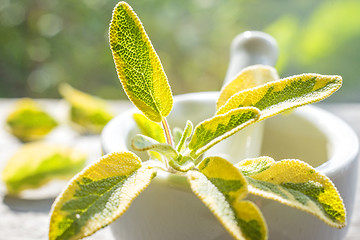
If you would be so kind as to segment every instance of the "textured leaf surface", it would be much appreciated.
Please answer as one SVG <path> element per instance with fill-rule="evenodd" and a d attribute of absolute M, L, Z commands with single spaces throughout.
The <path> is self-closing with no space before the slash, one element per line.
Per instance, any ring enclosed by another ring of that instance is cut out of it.
<path fill-rule="evenodd" d="M 185 142 L 186 144 L 187 139 L 191 136 L 193 128 L 193 126 L 192 122 L 188 120 L 185 127 L 180 139 L 176 147 L 176 150 L 179 152 L 183 151 L 185 149 L 186 145 Z"/>
<path fill-rule="evenodd" d="M 194 168 L 195 168 L 195 164 L 193 159 L 191 157 L 187 156 L 185 156 L 179 155 L 179 157 L 175 159 L 170 159 L 169 164 L 171 167 L 178 171 L 182 172 L 186 172 Z"/>
<path fill-rule="evenodd" d="M 150 120 L 142 114 L 136 113 L 133 116 L 133 117 L 139 129 L 142 134 L 151 138 L 155 140 L 160 143 L 165 143 L 166 141 L 164 132 L 161 126 L 157 123 Z M 148 152 L 150 159 L 163 161 L 162 155 L 158 153 L 159 152 L 149 150 Z"/>
<path fill-rule="evenodd" d="M 176 170 L 183 172 L 187 171 L 195 167 L 193 160 L 189 157 L 180 155 L 173 147 L 168 144 L 164 143 L 160 143 L 153 139 L 143 135 L 136 135 L 133 139 L 132 146 L 135 150 L 140 151 L 146 151 L 158 153 L 162 155 L 167 158 L 167 161 L 170 166 Z M 157 159 L 161 160 L 158 157 Z"/>
<path fill-rule="evenodd" d="M 199 171 L 188 171 L 188 180 L 193 191 L 218 219 L 228 232 L 236 239 L 267 239 L 267 228 L 265 222 L 261 213 L 255 205 L 248 201 L 241 201 L 247 194 L 247 183 L 244 177 L 239 170 L 230 163 L 224 159 L 219 157 L 210 157 L 203 160 L 198 167 Z"/>
<path fill-rule="evenodd" d="M 341 87 L 342 79 L 340 76 L 333 76 L 314 74 L 303 74 L 268 83 L 258 87 L 242 91 L 234 95 L 226 103 L 226 104 L 219 109 L 216 114 L 223 114 L 233 109 L 241 107 L 255 107 L 261 110 L 259 121 L 285 111 L 304 105 L 322 100 L 329 96 Z"/>
<path fill-rule="evenodd" d="M 153 139 L 143 135 L 138 134 L 137 136 L 136 134 L 132 140 L 132 146 L 135 150 L 140 151 L 147 151 L 152 150 L 150 151 L 155 151 L 163 155 L 169 159 L 175 159 L 179 156 L 177 152 L 173 147 L 168 144 L 164 143 L 160 143 Z"/>
<path fill-rule="evenodd" d="M 9 115 L 6 120 L 6 126 L 9 131 L 15 136 L 22 141 L 30 141 L 42 139 L 42 138 L 58 125 L 57 121 L 51 116 L 42 109 L 40 105 L 33 100 L 28 98 L 17 101 L 15 108 Z"/>
<path fill-rule="evenodd" d="M 173 102 L 172 95 L 165 73 L 157 55 L 138 17 L 128 4 L 120 1 L 114 9 L 109 33 L 110 37 L 110 43 L 118 75 L 118 76 L 129 99 L 152 121 L 159 122 L 171 112 Z"/>
<path fill-rule="evenodd" d="M 162 128 L 158 123 L 151 121 L 142 114 L 136 113 L 132 115 L 134 119 L 142 134 L 151 138 L 161 143 L 166 143 L 166 141 L 163 129 Z"/>
<path fill-rule="evenodd" d="M 331 226 L 340 228 L 345 226 L 346 216 L 346 212 L 341 198 L 334 184 L 324 175 L 317 171 L 309 165 L 298 160 L 284 160 L 277 162 L 268 157 L 262 157 L 257 159 L 251 159 L 240 162 L 237 166 L 247 177 L 249 185 L 249 192 L 253 194 L 278 201 L 282 203 L 302 210 L 310 213 L 318 217 Z"/>
<path fill-rule="evenodd" d="M 196 158 L 211 147 L 222 140 L 232 135 L 243 128 L 255 121 L 256 121 L 259 116 L 259 110 L 255 108 L 251 107 L 249 108 L 244 108 L 234 109 L 227 112 L 225 114 L 217 115 L 198 124 L 195 129 L 193 135 L 189 144 L 189 149 L 193 151 L 194 158 Z"/>
<path fill-rule="evenodd" d="M 243 90 L 259 86 L 265 83 L 280 79 L 276 70 L 276 69 L 270 66 L 260 65 L 254 65 L 243 69 L 238 75 L 225 86 L 221 89 L 217 104 L 217 109 L 218 109 L 225 104 L 227 100 L 237 93 Z"/>
<path fill-rule="evenodd" d="M 70 178 L 83 168 L 87 157 L 86 154 L 75 149 L 60 145 L 41 142 L 27 143 L 8 161 L 2 173 L 2 177 L 7 187 L 9 194 L 19 194 L 22 190 L 40 187 L 41 186 L 54 179 L 63 179 Z"/>
<path fill-rule="evenodd" d="M 175 127 L 172 132 L 173 134 L 172 133 L 174 144 L 176 144 L 177 147 L 181 139 L 183 132 L 183 130 L 181 128 L 177 127 Z"/>
<path fill-rule="evenodd" d="M 97 97 L 88 94 L 75 89 L 67 84 L 61 84 L 59 87 L 59 91 L 61 94 L 70 105 L 70 119 L 73 124 L 73 127 L 78 131 L 82 133 L 94 133 L 96 134 L 101 132 L 103 128 L 114 116 L 109 109 L 109 107 L 106 101 Z"/>
<path fill-rule="evenodd" d="M 129 152 L 115 152 L 107 155 L 103 157 L 96 163 L 85 169 L 73 179 L 61 195 L 56 200 L 52 208 L 51 220 L 50 221 L 49 239 L 79 239 L 92 234 L 96 231 L 114 221 L 126 211 L 132 202 L 149 184 L 152 179 L 156 174 L 155 170 L 150 166 L 142 166 L 141 160 L 135 155 Z"/>

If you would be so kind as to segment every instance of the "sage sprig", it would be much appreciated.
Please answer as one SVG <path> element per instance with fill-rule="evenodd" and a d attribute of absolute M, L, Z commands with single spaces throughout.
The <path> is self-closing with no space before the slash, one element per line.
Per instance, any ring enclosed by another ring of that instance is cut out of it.
<path fill-rule="evenodd" d="M 234 239 L 264 240 L 268 236 L 266 222 L 256 204 L 245 199 L 248 194 L 253 194 L 274 200 L 313 214 L 331 226 L 340 228 L 345 225 L 346 214 L 344 205 L 338 192 L 330 180 L 307 164 L 297 160 L 285 160 L 277 162 L 267 157 L 245 160 L 233 165 L 225 159 L 215 156 L 202 159 L 202 154 L 219 142 L 232 135 L 249 125 L 277 114 L 303 105 L 322 100 L 336 91 L 341 85 L 342 77 L 313 74 L 306 74 L 278 80 L 278 76 L 274 67 L 256 66 L 245 69 L 226 86 L 221 90 L 215 115 L 194 127 L 189 120 L 182 132 L 177 129 L 175 143 L 172 138 L 171 131 L 166 119 L 172 108 L 173 102 L 171 91 L 159 59 L 138 17 L 127 3 L 119 2 L 114 10 L 110 26 L 110 44 L 119 78 L 128 97 L 144 115 L 135 114 L 134 119 L 142 134 L 134 137 L 131 144 L 135 150 L 148 152 L 151 160 L 143 161 L 131 152 L 110 153 L 74 177 L 62 194 L 58 197 L 53 206 L 49 234 L 49 239 L 78 239 L 89 235 L 106 226 L 123 214 L 135 198 L 149 185 L 159 169 L 186 178 L 193 192 L 209 209 Z"/>

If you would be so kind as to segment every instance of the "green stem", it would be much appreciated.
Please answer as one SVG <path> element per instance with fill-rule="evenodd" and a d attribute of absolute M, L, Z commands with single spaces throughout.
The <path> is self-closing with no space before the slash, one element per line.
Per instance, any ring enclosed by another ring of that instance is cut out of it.
<path fill-rule="evenodd" d="M 168 144 L 172 146 L 173 147 L 174 147 L 174 143 L 172 137 L 171 132 L 169 128 L 169 126 L 167 122 L 166 118 L 163 118 L 162 122 L 161 122 L 162 124 L 166 139 L 167 143 Z"/>

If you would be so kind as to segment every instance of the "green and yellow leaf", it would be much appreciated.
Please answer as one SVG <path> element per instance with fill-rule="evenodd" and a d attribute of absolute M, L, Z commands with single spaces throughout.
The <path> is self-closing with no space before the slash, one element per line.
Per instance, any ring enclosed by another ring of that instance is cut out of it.
<path fill-rule="evenodd" d="M 106 101 L 97 97 L 88 94 L 75 89 L 68 84 L 62 83 L 59 87 L 59 92 L 70 105 L 70 118 L 73 128 L 82 133 L 92 133 L 96 134 L 101 132 L 103 128 L 114 116 L 111 112 L 108 105 Z"/>
<path fill-rule="evenodd" d="M 24 190 L 37 188 L 55 179 L 69 179 L 84 167 L 87 155 L 82 152 L 66 146 L 41 142 L 36 142 L 23 145 L 19 150 L 7 163 L 2 172 L 2 179 L 6 185 L 9 194 L 14 195 L 18 195 Z"/>
<path fill-rule="evenodd" d="M 110 43 L 114 60 L 119 78 L 128 97 L 136 106 L 140 110 L 151 120 L 157 122 L 161 122 L 171 111 L 173 102 L 172 95 L 168 81 L 160 61 L 148 37 L 140 20 L 128 4 L 120 1 L 114 9 L 109 31 Z"/>
<path fill-rule="evenodd" d="M 339 76 L 312 74 L 304 74 L 290 77 L 276 81 L 270 82 L 258 87 L 242 91 L 234 95 L 217 111 L 217 115 L 223 114 L 233 109 L 241 107 L 255 107 L 261 110 L 261 114 L 258 121 L 265 119 L 279 113 L 304 105 L 323 100 L 339 89 L 342 83 L 342 78 Z"/>
<path fill-rule="evenodd" d="M 157 141 L 149 137 L 140 134 L 133 136 L 132 143 L 132 148 L 138 151 L 153 151 L 157 152 L 161 154 L 170 160 L 171 159 L 176 159 L 179 155 L 177 151 L 170 145 L 165 143 L 160 143 Z"/>
<path fill-rule="evenodd" d="M 294 207 L 312 214 L 316 216 L 332 227 L 343 228 L 346 224 L 346 211 L 342 200 L 336 188 L 329 178 L 317 171 L 309 165 L 298 160 L 284 160 L 277 162 L 268 157 L 262 157 L 255 159 L 251 159 L 242 161 L 236 165 L 243 173 L 247 178 L 249 185 L 249 193 L 278 201 L 289 206 Z"/>
<path fill-rule="evenodd" d="M 231 110 L 230 111 L 220 115 L 217 115 L 198 124 L 196 127 L 193 135 L 188 146 L 191 151 L 192 149 L 192 155 L 195 159 L 207 150 L 213 146 L 217 143 L 228 137 L 229 137 L 248 125 L 257 120 L 259 116 L 259 109 L 252 107 L 248 107 L 244 108 L 240 108 Z"/>
<path fill-rule="evenodd" d="M 142 134 L 151 138 L 161 143 L 166 143 L 166 141 L 163 129 L 162 128 L 158 123 L 151 121 L 142 114 L 138 113 L 136 113 L 132 115 L 137 125 L 140 130 L 141 134 Z"/>
<path fill-rule="evenodd" d="M 179 153 L 183 151 L 184 150 L 186 146 L 186 142 L 189 137 L 191 136 L 193 128 L 193 126 L 192 122 L 188 120 L 185 127 L 180 139 L 177 144 L 176 149 Z"/>
<path fill-rule="evenodd" d="M 178 158 L 174 159 L 170 159 L 168 163 L 174 169 L 181 172 L 186 172 L 190 170 L 195 168 L 195 164 L 193 159 L 191 157 L 187 156 L 185 156 L 179 155 Z"/>
<path fill-rule="evenodd" d="M 232 80 L 226 85 L 221 89 L 219 97 L 217 103 L 217 109 L 223 106 L 229 98 L 230 98 L 235 94 L 243 90 L 253 88 L 264 84 L 265 83 L 277 80 L 279 79 L 278 73 L 277 73 L 276 69 L 270 66 L 260 65 L 254 65 L 245 68 Z"/>
<path fill-rule="evenodd" d="M 181 128 L 177 127 L 175 127 L 172 132 L 173 140 L 175 145 L 177 146 L 179 143 L 183 133 L 183 130 Z"/>
<path fill-rule="evenodd" d="M 178 171 L 185 172 L 195 167 L 193 159 L 187 156 L 183 156 L 178 153 L 171 145 L 164 143 L 160 143 L 153 139 L 143 135 L 135 135 L 132 141 L 132 148 L 138 151 L 149 151 L 149 153 L 156 153 L 160 154 L 168 160 L 166 162 L 173 168 Z M 162 161 L 162 158 L 155 158 L 157 159 Z"/>
<path fill-rule="evenodd" d="M 105 227 L 123 214 L 129 207 L 132 202 L 150 183 L 157 173 L 151 165 L 143 165 L 140 159 L 134 154 L 130 152 L 116 152 L 104 156 L 97 162 L 84 170 L 73 178 L 65 190 L 56 200 L 52 207 L 49 235 L 49 240 L 60 239 L 79 239 L 90 235 L 101 228 Z"/>
<path fill-rule="evenodd" d="M 165 143 L 166 141 L 164 132 L 161 126 L 157 123 L 150 120 L 142 114 L 138 113 L 136 113 L 132 115 L 139 129 L 142 134 L 151 138 L 155 140 L 160 143 Z M 163 161 L 162 155 L 158 153 L 158 152 L 149 150 L 148 152 L 150 159 Z"/>
<path fill-rule="evenodd" d="M 51 116 L 42 109 L 40 105 L 31 99 L 25 98 L 17 101 L 15 108 L 8 116 L 6 120 L 6 128 L 15 136 L 22 141 L 30 141 L 42 139 L 46 135 L 58 125 L 57 121 Z"/>
<path fill-rule="evenodd" d="M 192 190 L 217 218 L 224 227 L 235 239 L 242 240 L 267 239 L 267 228 L 263 217 L 260 211 L 252 202 L 246 201 L 241 201 L 247 196 L 247 181 L 240 171 L 233 165 L 221 157 L 208 157 L 201 162 L 198 167 L 199 171 L 192 170 L 188 172 L 188 180 Z"/>

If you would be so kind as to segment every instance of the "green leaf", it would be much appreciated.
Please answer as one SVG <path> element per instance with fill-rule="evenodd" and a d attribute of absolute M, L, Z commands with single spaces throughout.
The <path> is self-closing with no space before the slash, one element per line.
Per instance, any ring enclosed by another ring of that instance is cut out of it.
<path fill-rule="evenodd" d="M 259 240 L 267 238 L 267 228 L 262 215 L 258 208 L 252 202 L 246 201 L 241 201 L 247 196 L 247 183 L 244 177 L 240 171 L 230 163 L 224 159 L 219 157 L 210 157 L 204 159 L 199 166 L 199 171 L 192 170 L 188 172 L 188 180 L 192 190 L 217 218 L 227 231 L 236 239 L 244 239 Z"/>
<path fill-rule="evenodd" d="M 160 143 L 154 139 L 140 134 L 133 137 L 132 146 L 135 150 L 140 151 L 153 151 L 159 153 L 164 156 L 168 159 L 168 164 L 173 168 L 178 171 L 185 172 L 195 167 L 195 165 L 192 158 L 187 156 L 183 156 L 178 153 L 171 145 L 164 143 Z M 190 125 L 189 121 L 187 126 L 191 126 Z"/>
<path fill-rule="evenodd" d="M 270 66 L 260 65 L 254 65 L 245 68 L 232 80 L 225 86 L 221 89 L 219 97 L 217 103 L 217 109 L 218 109 L 225 104 L 227 100 L 237 93 L 243 90 L 259 86 L 267 82 L 269 82 L 280 79 L 276 70 L 276 69 Z"/>
<path fill-rule="evenodd" d="M 158 123 L 151 121 L 142 114 L 136 113 L 132 115 L 139 129 L 142 134 L 151 138 L 161 143 L 166 143 L 166 141 L 163 129 L 162 128 Z"/>
<path fill-rule="evenodd" d="M 97 97 L 88 94 L 75 89 L 68 84 L 62 83 L 64 84 L 59 85 L 59 91 L 64 98 L 70 105 L 70 118 L 73 128 L 81 133 L 92 133 L 97 134 L 101 132 L 104 127 L 114 116 L 110 110 L 108 105 L 106 101 Z"/>
<path fill-rule="evenodd" d="M 153 139 L 143 135 L 138 135 L 134 136 L 134 137 L 132 141 L 132 146 L 135 150 L 140 151 L 152 151 L 160 154 L 166 157 L 168 161 L 167 161 L 170 166 L 176 170 L 183 172 L 185 172 L 195 167 L 195 165 L 192 158 L 185 156 L 180 155 L 171 145 L 164 143 L 160 143 Z"/>
<path fill-rule="evenodd" d="M 328 224 L 333 227 L 341 228 L 345 226 L 346 222 L 346 211 L 342 200 L 336 188 L 329 178 L 317 171 L 309 165 L 298 160 L 284 160 L 277 162 L 268 157 L 262 157 L 255 159 L 250 159 L 242 161 L 236 165 L 247 177 L 249 185 L 249 192 L 266 198 L 278 201 L 286 205 L 291 206 L 312 214 L 316 216 Z"/>
<path fill-rule="evenodd" d="M 86 154 L 75 149 L 60 145 L 41 142 L 36 142 L 23 145 L 15 155 L 8 161 L 2 172 L 2 179 L 5 183 L 9 194 L 14 195 L 20 194 L 22 190 L 37 188 L 55 179 L 67 179 L 71 177 L 83 168 L 87 157 Z"/>
<path fill-rule="evenodd" d="M 147 165 L 143 165 L 141 161 L 137 156 L 130 152 L 115 152 L 102 157 L 99 161 L 84 170 L 71 180 L 69 184 L 62 194 L 58 197 L 52 207 L 50 223 L 49 239 L 79 239 L 90 235 L 101 228 L 105 227 L 123 214 L 129 207 L 132 202 L 150 183 L 157 173 L 149 161 Z"/>
<path fill-rule="evenodd" d="M 184 150 L 186 146 L 185 145 L 187 139 L 191 136 L 193 128 L 193 126 L 192 122 L 188 120 L 185 127 L 180 139 L 177 144 L 176 149 L 179 153 L 180 152 Z"/>
<path fill-rule="evenodd" d="M 162 128 L 159 124 L 150 120 L 142 114 L 136 113 L 132 115 L 139 129 L 142 134 L 151 138 L 161 143 L 165 143 L 166 141 L 163 129 Z M 156 160 L 163 161 L 162 155 L 155 151 L 151 151 L 149 150 L 148 152 L 150 159 Z"/>
<path fill-rule="evenodd" d="M 186 172 L 190 170 L 191 169 L 195 168 L 195 164 L 193 159 L 191 157 L 187 156 L 185 156 L 179 155 L 178 158 L 174 159 L 170 159 L 169 161 L 169 165 L 174 169 L 181 172 Z"/>
<path fill-rule="evenodd" d="M 158 152 L 169 159 L 174 159 L 178 158 L 179 154 L 178 153 L 173 147 L 168 144 L 164 143 L 160 143 L 153 139 L 143 135 L 139 134 L 133 137 L 132 142 L 132 146 L 135 150 L 140 151 L 149 151 L 149 150 Z"/>
<path fill-rule="evenodd" d="M 176 143 L 176 147 L 180 141 L 180 140 L 182 136 L 183 130 L 180 128 L 179 127 L 175 127 L 172 132 L 173 132 L 173 140 L 175 145 Z"/>
<path fill-rule="evenodd" d="M 9 115 L 6 120 L 6 126 L 7 130 L 15 136 L 22 141 L 30 141 L 42 139 L 46 135 L 58 125 L 57 121 L 51 116 L 42 109 L 40 105 L 31 99 L 25 98 L 17 101 L 15 108 Z"/>
<path fill-rule="evenodd" d="M 194 133 L 191 139 L 189 145 L 189 149 L 193 151 L 191 154 L 195 159 L 207 150 L 217 143 L 230 136 L 234 134 L 240 130 L 258 119 L 259 115 L 259 110 L 253 107 L 249 107 L 247 108 L 240 108 L 231 110 L 225 114 L 217 115 L 198 124 L 195 129 Z"/>
<path fill-rule="evenodd" d="M 172 94 L 164 71 L 160 61 L 148 37 L 140 20 L 128 4 L 120 1 L 114 9 L 109 32 L 111 49 L 119 78 L 128 97 L 136 106 L 140 110 L 151 120 L 155 122 L 161 122 L 171 111 L 173 103 Z"/>
<path fill-rule="evenodd" d="M 226 103 L 226 104 L 219 109 L 216 114 L 223 114 L 233 109 L 244 107 L 255 107 L 261 110 L 261 114 L 258 121 L 265 119 L 279 113 L 304 105 L 323 100 L 324 99 L 329 96 L 341 87 L 342 79 L 340 76 L 336 76 L 313 74 L 303 74 L 267 83 L 261 86 L 239 92 L 231 97 Z"/>

